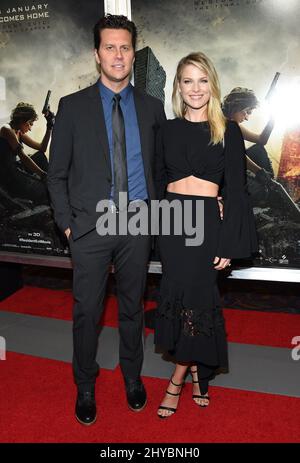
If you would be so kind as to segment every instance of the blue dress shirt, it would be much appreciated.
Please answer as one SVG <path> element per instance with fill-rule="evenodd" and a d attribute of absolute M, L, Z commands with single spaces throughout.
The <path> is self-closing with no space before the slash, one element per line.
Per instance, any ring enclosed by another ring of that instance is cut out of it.
<path fill-rule="evenodd" d="M 120 92 L 121 98 L 120 103 L 123 114 L 125 127 L 126 148 L 128 181 L 128 192 L 130 201 L 139 199 L 142 200 L 148 199 L 147 189 L 142 156 L 139 129 L 134 101 L 133 88 L 130 84 Z M 112 112 L 114 92 L 108 88 L 99 80 L 99 91 L 103 106 L 106 127 L 108 138 L 110 154 L 112 177 L 112 183 L 111 198 L 113 198 L 113 189 L 114 185 L 113 166 L 112 133 Z"/>

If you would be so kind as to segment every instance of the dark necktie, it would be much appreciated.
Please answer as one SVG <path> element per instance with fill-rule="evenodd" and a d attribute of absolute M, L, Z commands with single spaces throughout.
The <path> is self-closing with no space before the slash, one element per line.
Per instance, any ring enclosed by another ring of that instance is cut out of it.
<path fill-rule="evenodd" d="M 114 182 L 114 201 L 117 208 L 119 209 L 119 192 L 126 192 L 126 204 L 127 206 L 128 184 L 127 168 L 126 157 L 126 146 L 125 131 L 124 120 L 122 110 L 120 106 L 120 101 L 121 97 L 119 94 L 115 94 L 113 98 L 112 121 L 112 134 L 113 156 Z"/>

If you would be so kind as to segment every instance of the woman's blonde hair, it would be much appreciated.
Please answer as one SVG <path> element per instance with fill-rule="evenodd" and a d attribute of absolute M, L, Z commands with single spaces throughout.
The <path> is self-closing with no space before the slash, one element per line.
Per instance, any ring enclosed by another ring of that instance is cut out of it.
<path fill-rule="evenodd" d="M 208 121 L 210 126 L 211 136 L 211 144 L 217 144 L 223 141 L 226 123 L 226 120 L 223 114 L 221 106 L 221 94 L 218 76 L 213 64 L 205 54 L 201 52 L 193 52 L 180 60 L 178 64 L 173 84 L 172 102 L 174 114 L 179 118 L 184 118 L 187 108 L 187 107 L 183 100 L 179 90 L 179 85 L 182 75 L 184 67 L 191 64 L 197 67 L 207 75 L 211 94 L 208 104 Z"/>

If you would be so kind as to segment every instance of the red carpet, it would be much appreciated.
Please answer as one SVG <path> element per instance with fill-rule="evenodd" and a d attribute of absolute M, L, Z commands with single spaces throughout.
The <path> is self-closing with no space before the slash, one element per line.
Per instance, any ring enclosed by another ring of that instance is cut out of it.
<path fill-rule="evenodd" d="M 229 341 L 232 342 L 290 348 L 292 338 L 300 333 L 300 315 L 283 313 L 262 312 L 247 310 L 224 309 L 224 313 Z M 0 303 L 0 310 L 10 311 L 14 312 L 60 319 L 67 320 L 71 320 L 72 308 L 73 300 L 71 292 L 62 290 L 53 290 L 41 288 L 29 287 L 25 287 L 17 292 L 13 295 Z M 106 303 L 106 309 L 103 315 L 102 324 L 113 327 L 117 326 L 117 302 L 115 297 L 108 297 Z M 156 306 L 156 302 L 152 301 L 145 301 L 145 308 L 146 311 Z"/>
<path fill-rule="evenodd" d="M 211 405 L 206 409 L 199 408 L 192 402 L 190 383 L 184 390 L 177 413 L 170 420 L 161 420 L 156 417 L 156 408 L 166 386 L 167 381 L 151 378 L 144 378 L 149 398 L 148 406 L 142 413 L 134 413 L 127 409 L 123 384 L 119 370 L 113 372 L 101 370 L 101 380 L 97 382 L 96 396 L 99 410 L 98 420 L 91 428 L 85 428 L 76 422 L 73 415 L 76 390 L 72 382 L 71 364 L 17 354 L 8 352 L 7 360 L 0 363 L 1 373 L 0 394 L 0 442 L 96 442 L 100 443 L 137 442 L 192 442 L 196 443 L 207 442 L 300 442 L 299 428 L 300 410 L 300 399 L 215 387 L 211 387 Z M 123 426 L 120 434 L 120 422 Z"/>
<path fill-rule="evenodd" d="M 8 311 L 36 316 L 39 316 L 53 318 L 64 320 L 72 320 L 72 315 L 73 297 L 71 291 L 61 290 L 56 290 L 34 287 L 25 287 L 0 303 L 0 310 Z M 116 327 L 118 323 L 117 298 L 110 296 L 106 298 L 104 311 L 101 323 L 106 326 Z M 145 311 L 149 310 L 156 306 L 156 302 L 152 301 L 145 301 Z"/>

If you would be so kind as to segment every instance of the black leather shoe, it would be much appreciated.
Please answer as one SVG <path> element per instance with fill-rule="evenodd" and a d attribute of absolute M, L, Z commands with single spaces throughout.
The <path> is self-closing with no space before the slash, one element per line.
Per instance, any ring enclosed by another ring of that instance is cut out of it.
<path fill-rule="evenodd" d="M 88 391 L 84 392 L 78 392 L 76 404 L 75 415 L 78 421 L 83 425 L 88 426 L 92 424 L 96 421 L 97 415 L 95 396 L 94 392 Z"/>
<path fill-rule="evenodd" d="M 141 379 L 133 380 L 126 378 L 125 380 L 127 399 L 128 405 L 131 410 L 137 412 L 142 411 L 145 407 L 147 402 L 147 398 L 145 389 Z"/>

